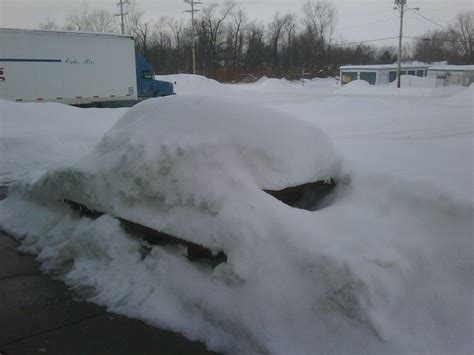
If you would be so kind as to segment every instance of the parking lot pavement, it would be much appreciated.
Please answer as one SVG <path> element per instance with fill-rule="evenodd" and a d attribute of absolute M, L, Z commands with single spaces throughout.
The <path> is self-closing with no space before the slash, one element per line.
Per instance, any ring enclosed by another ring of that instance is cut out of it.
<path fill-rule="evenodd" d="M 38 264 L 31 255 L 26 255 L 17 251 L 18 243 L 6 234 L 0 231 L 0 355 L 7 354 L 15 355 L 20 354 L 211 354 L 203 344 L 189 341 L 181 335 L 150 326 L 143 322 L 108 312 L 104 307 L 80 300 L 75 292 L 67 288 L 62 282 L 42 273 Z M 5 197 L 6 189 L 0 187 L 0 199 Z"/>

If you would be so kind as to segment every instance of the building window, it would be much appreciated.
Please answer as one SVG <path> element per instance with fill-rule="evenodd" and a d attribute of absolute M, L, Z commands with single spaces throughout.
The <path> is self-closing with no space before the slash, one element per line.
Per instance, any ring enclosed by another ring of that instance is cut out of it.
<path fill-rule="evenodd" d="M 389 74 L 389 82 L 392 82 L 396 80 L 397 78 L 397 72 L 395 71 L 390 71 Z"/>
<path fill-rule="evenodd" d="M 360 75 L 360 80 L 363 80 L 368 82 L 369 84 L 374 85 L 375 85 L 376 81 L 376 72 L 361 72 Z"/>
<path fill-rule="evenodd" d="M 354 80 L 357 80 L 357 72 L 342 72 L 341 79 L 342 85 L 346 84 Z"/>
<path fill-rule="evenodd" d="M 416 75 L 416 76 L 420 77 L 424 77 L 425 75 L 424 71 L 422 70 L 417 70 Z"/>
<path fill-rule="evenodd" d="M 153 72 L 151 71 L 142 71 L 142 78 L 145 79 L 153 79 Z"/>

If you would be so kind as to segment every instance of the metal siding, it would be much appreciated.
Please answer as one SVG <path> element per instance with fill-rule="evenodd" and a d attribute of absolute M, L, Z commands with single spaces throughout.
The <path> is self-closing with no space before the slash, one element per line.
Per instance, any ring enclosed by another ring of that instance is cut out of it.
<path fill-rule="evenodd" d="M 0 82 L 0 98 L 13 100 L 20 99 L 27 101 L 56 101 L 68 103 L 82 103 L 111 100 L 111 95 L 115 95 L 114 100 L 125 100 L 136 99 L 137 89 L 135 71 L 134 42 L 130 37 L 125 37 L 95 34 L 86 34 L 59 32 L 12 30 L 0 30 L 0 58 L 5 58 L 10 60 L 0 62 L 0 66 L 5 68 L 5 81 Z M 128 96 L 130 87 L 133 92 L 133 96 Z M 22 59 L 24 61 L 15 61 L 10 59 Z M 98 95 L 99 99 L 93 97 Z"/>

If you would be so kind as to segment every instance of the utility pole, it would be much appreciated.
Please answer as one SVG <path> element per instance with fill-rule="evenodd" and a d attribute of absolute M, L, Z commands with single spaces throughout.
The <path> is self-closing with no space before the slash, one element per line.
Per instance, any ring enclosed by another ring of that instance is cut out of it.
<path fill-rule="evenodd" d="M 400 18 L 399 41 L 399 45 L 397 59 L 398 63 L 397 76 L 397 88 L 401 88 L 401 72 L 402 54 L 402 50 L 403 28 L 403 24 L 404 14 L 406 10 L 415 10 L 419 12 L 420 8 L 406 8 L 407 0 L 394 0 L 396 7 L 395 5 L 394 9 L 398 9 L 400 12 Z"/>
<path fill-rule="evenodd" d="M 124 6 L 125 4 L 129 4 L 129 1 L 127 0 L 119 0 L 119 3 L 118 1 L 117 6 L 119 6 L 119 13 L 114 16 L 120 16 L 121 18 L 121 33 L 124 34 L 125 34 L 125 24 L 124 19 L 125 15 L 128 15 L 128 12 L 124 12 Z"/>
<path fill-rule="evenodd" d="M 395 5 L 394 9 L 399 9 L 400 11 L 400 19 L 399 40 L 399 44 L 397 60 L 398 64 L 397 75 L 397 88 L 401 88 L 401 71 L 402 53 L 402 49 L 403 27 L 403 20 L 405 9 L 406 1 L 408 0 L 395 0 Z"/>
<path fill-rule="evenodd" d="M 200 11 L 199 9 L 195 9 L 195 5 L 199 5 L 203 3 L 201 2 L 200 2 L 192 0 L 184 0 L 184 2 L 190 5 L 190 9 L 183 11 L 186 13 L 190 13 L 191 15 L 191 28 L 192 34 L 191 32 L 192 42 L 192 58 L 193 74 L 196 74 L 196 65 L 195 44 L 195 40 L 194 19 L 194 13 Z"/>

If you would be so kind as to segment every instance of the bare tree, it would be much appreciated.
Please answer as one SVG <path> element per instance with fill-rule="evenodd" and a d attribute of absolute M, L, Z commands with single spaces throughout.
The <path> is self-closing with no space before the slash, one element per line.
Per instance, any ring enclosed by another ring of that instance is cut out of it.
<path fill-rule="evenodd" d="M 55 19 L 52 19 L 48 18 L 43 22 L 42 22 L 38 25 L 38 29 L 45 30 L 56 30 L 60 29 L 60 26 L 57 24 Z"/>
<path fill-rule="evenodd" d="M 337 20 L 337 11 L 333 3 L 327 0 L 309 0 L 303 5 L 304 17 L 304 23 L 308 31 L 314 36 L 316 40 L 320 41 L 324 44 L 328 43 L 331 40 Z"/>
<path fill-rule="evenodd" d="M 231 1 L 227 1 L 224 5 L 219 14 L 217 16 L 215 13 L 218 6 L 217 4 L 213 4 L 208 6 L 202 10 L 201 21 L 201 27 L 202 37 L 206 39 L 208 49 L 208 53 L 210 62 L 215 64 L 217 61 L 217 56 L 218 48 L 220 44 L 222 38 L 222 34 L 221 32 L 223 23 L 231 13 L 235 6 L 235 4 Z"/>
<path fill-rule="evenodd" d="M 113 14 L 105 9 L 96 9 L 90 10 L 87 2 L 85 1 L 80 9 L 69 14 L 66 19 L 65 29 L 69 30 L 78 31 L 105 32 L 116 32 L 117 28 Z"/>
<path fill-rule="evenodd" d="M 253 20 L 247 27 L 246 33 L 244 36 L 247 45 L 244 64 L 248 69 L 260 67 L 264 63 L 265 59 L 265 50 L 266 48 L 264 39 L 265 35 L 265 30 L 264 25 L 258 23 Z"/>
<path fill-rule="evenodd" d="M 430 62 L 439 61 L 447 61 L 452 64 L 474 64 L 474 55 L 473 51 L 474 43 L 474 11 L 464 13 L 460 13 L 447 30 L 441 30 L 431 31 L 427 33 L 414 43 L 413 54 L 414 59 Z"/>
<path fill-rule="evenodd" d="M 146 57 L 148 56 L 149 43 L 149 39 L 151 26 L 151 21 L 142 21 L 143 11 L 134 11 L 129 13 L 129 17 L 127 23 L 128 32 L 135 38 L 135 44 L 139 51 Z"/>
<path fill-rule="evenodd" d="M 241 61 L 243 46 L 243 28 L 247 21 L 247 16 L 244 10 L 240 9 L 232 13 L 232 22 L 229 27 L 229 31 L 232 39 L 232 63 L 235 71 L 236 71 Z"/>
<path fill-rule="evenodd" d="M 441 30 L 435 30 L 428 33 L 424 35 L 422 39 L 417 40 L 414 45 L 413 54 L 414 58 L 421 61 L 428 62 L 443 61 L 447 61 L 452 54 L 451 51 L 451 43 L 452 38 L 451 34 L 447 31 Z"/>
<path fill-rule="evenodd" d="M 471 11 L 458 14 L 453 25 L 450 27 L 450 31 L 454 36 L 453 43 L 457 43 L 463 56 L 465 56 L 472 64 L 474 61 L 474 11 Z"/>
<path fill-rule="evenodd" d="M 279 59 L 278 51 L 280 40 L 286 24 L 286 16 L 281 16 L 279 12 L 276 12 L 271 23 L 269 25 L 269 30 L 270 40 L 272 48 L 272 52 L 273 64 L 277 66 Z"/>
<path fill-rule="evenodd" d="M 288 13 L 285 17 L 285 22 L 284 27 L 287 37 L 287 56 L 288 66 L 292 66 L 292 42 L 295 30 L 296 30 L 296 15 L 293 13 Z"/>
<path fill-rule="evenodd" d="M 184 33 L 184 26 L 183 21 L 182 19 L 178 20 L 174 19 L 168 19 L 167 24 L 173 36 L 174 43 L 176 47 L 177 52 L 180 52 L 181 47 L 182 37 Z"/>

